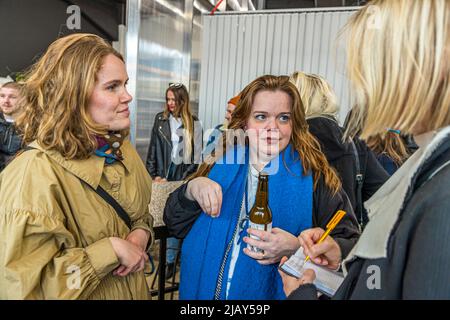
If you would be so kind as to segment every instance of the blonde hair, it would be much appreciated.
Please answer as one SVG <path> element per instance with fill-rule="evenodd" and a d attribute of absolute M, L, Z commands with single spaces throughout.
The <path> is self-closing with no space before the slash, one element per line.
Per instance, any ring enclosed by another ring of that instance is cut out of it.
<path fill-rule="evenodd" d="M 189 163 L 191 159 L 193 154 L 194 134 L 194 120 L 191 112 L 189 94 L 185 86 L 181 84 L 174 85 L 170 85 L 165 94 L 166 100 L 169 90 L 174 94 L 175 98 L 176 107 L 173 113 L 173 117 L 181 117 L 182 122 L 184 129 L 184 154 L 183 156 L 185 163 Z M 166 102 L 165 109 L 163 115 L 164 119 L 168 119 L 170 115 L 170 111 Z"/>
<path fill-rule="evenodd" d="M 338 192 L 341 187 L 341 183 L 336 173 L 329 165 L 325 156 L 321 151 L 320 144 L 310 133 L 306 122 L 304 109 L 297 89 L 289 80 L 288 76 L 277 76 L 267 75 L 258 78 L 250 83 L 240 94 L 240 99 L 232 116 L 228 129 L 244 130 L 251 113 L 253 102 L 257 93 L 261 91 L 270 91 L 274 92 L 279 91 L 286 93 L 290 98 L 291 102 L 291 117 L 292 133 L 290 138 L 290 142 L 299 155 L 302 162 L 303 170 L 305 174 L 313 173 L 314 182 L 314 188 L 316 188 L 320 178 L 323 176 L 326 186 L 330 188 L 334 193 Z M 229 143 L 226 135 L 233 136 L 232 130 L 226 130 L 221 138 L 222 144 L 222 148 L 215 152 L 214 150 L 210 157 L 200 166 L 198 170 L 190 179 L 201 176 L 206 176 L 219 158 L 227 149 L 228 143 L 233 144 L 237 144 L 233 138 Z"/>
<path fill-rule="evenodd" d="M 350 121 L 346 134 L 350 135 L 362 128 L 361 137 L 365 139 L 370 136 L 385 132 L 387 127 L 397 129 L 407 134 L 419 134 L 449 125 L 450 119 L 450 1 L 444 0 L 422 0 L 418 1 L 402 0 L 373 0 L 353 16 L 347 26 L 349 42 L 348 51 L 349 76 L 355 88 L 356 100 L 356 107 Z"/>
<path fill-rule="evenodd" d="M 395 133 L 389 132 L 384 135 L 380 134 L 372 136 L 367 139 L 367 143 L 368 147 L 378 155 L 385 154 L 394 161 L 396 165 L 401 166 L 408 158 L 411 154 L 407 147 L 405 142 L 401 136 Z"/>
<path fill-rule="evenodd" d="M 47 150 L 54 149 L 67 159 L 85 159 L 92 155 L 97 147 L 95 135 L 102 135 L 107 133 L 108 129 L 104 126 L 96 124 L 88 113 L 87 108 L 96 80 L 96 76 L 101 67 L 106 56 L 112 54 L 123 61 L 123 57 L 104 40 L 94 34 L 73 34 L 57 40 L 50 45 L 46 52 L 32 68 L 27 75 L 22 91 L 21 107 L 24 111 L 15 124 L 23 135 L 24 145 L 36 140 L 42 148 Z M 123 130 L 122 134 L 127 136 L 128 130 Z"/>
<path fill-rule="evenodd" d="M 304 73 L 297 71 L 290 76 L 290 80 L 298 89 L 305 110 L 306 118 L 310 118 L 323 115 L 330 116 L 334 118 L 339 110 L 337 102 L 337 98 L 332 88 L 326 80 L 317 75 Z"/>

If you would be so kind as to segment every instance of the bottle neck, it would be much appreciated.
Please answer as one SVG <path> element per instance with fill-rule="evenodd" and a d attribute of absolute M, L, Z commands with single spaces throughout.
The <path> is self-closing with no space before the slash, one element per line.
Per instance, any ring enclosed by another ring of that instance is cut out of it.
<path fill-rule="evenodd" d="M 259 207 L 264 207 L 268 205 L 268 180 L 267 176 L 262 176 L 260 175 L 258 180 L 258 184 L 256 196 L 255 201 L 255 205 Z"/>

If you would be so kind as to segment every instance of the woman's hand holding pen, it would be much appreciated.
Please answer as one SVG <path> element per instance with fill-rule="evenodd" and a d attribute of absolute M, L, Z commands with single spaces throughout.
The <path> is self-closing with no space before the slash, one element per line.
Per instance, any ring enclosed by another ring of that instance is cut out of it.
<path fill-rule="evenodd" d="M 214 181 L 208 178 L 204 177 L 199 177 L 189 181 L 187 186 L 185 195 L 188 199 L 197 201 L 199 205 L 205 213 L 213 217 L 217 217 L 220 213 L 221 208 L 222 204 L 222 190 L 220 185 Z"/>
<path fill-rule="evenodd" d="M 341 250 L 338 244 L 332 237 L 328 236 L 320 243 L 317 243 L 321 237 L 325 232 L 325 230 L 318 228 L 313 228 L 303 231 L 298 237 L 300 244 L 303 248 L 305 256 L 309 255 L 311 260 L 315 263 L 319 265 L 325 266 L 330 269 L 335 270 L 339 268 L 342 259 L 342 255 Z"/>

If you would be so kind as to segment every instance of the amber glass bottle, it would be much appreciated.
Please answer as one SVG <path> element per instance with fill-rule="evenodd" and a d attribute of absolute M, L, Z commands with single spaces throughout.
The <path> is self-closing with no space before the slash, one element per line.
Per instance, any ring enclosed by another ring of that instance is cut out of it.
<path fill-rule="evenodd" d="M 258 184 L 257 191 L 254 204 L 250 211 L 249 216 L 249 227 L 253 229 L 262 230 L 270 232 L 272 228 L 272 213 L 268 203 L 269 194 L 268 185 L 268 175 L 265 173 L 260 173 L 258 179 Z M 263 250 L 257 248 L 252 246 L 248 245 L 248 249 L 249 249 L 255 252 L 263 252 Z M 257 236 L 250 235 L 251 238 L 259 240 Z"/>

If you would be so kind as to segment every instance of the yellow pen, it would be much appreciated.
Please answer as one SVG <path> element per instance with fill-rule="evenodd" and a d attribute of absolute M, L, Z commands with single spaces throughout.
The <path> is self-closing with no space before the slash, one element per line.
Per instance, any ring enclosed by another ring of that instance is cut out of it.
<path fill-rule="evenodd" d="M 327 229 L 326 231 L 319 240 L 316 244 L 318 244 L 322 242 L 336 226 L 346 214 L 346 211 L 340 210 L 338 210 L 333 217 L 329 222 L 326 227 Z M 306 263 L 310 258 L 310 256 L 309 255 L 305 258 L 304 263 Z"/>

